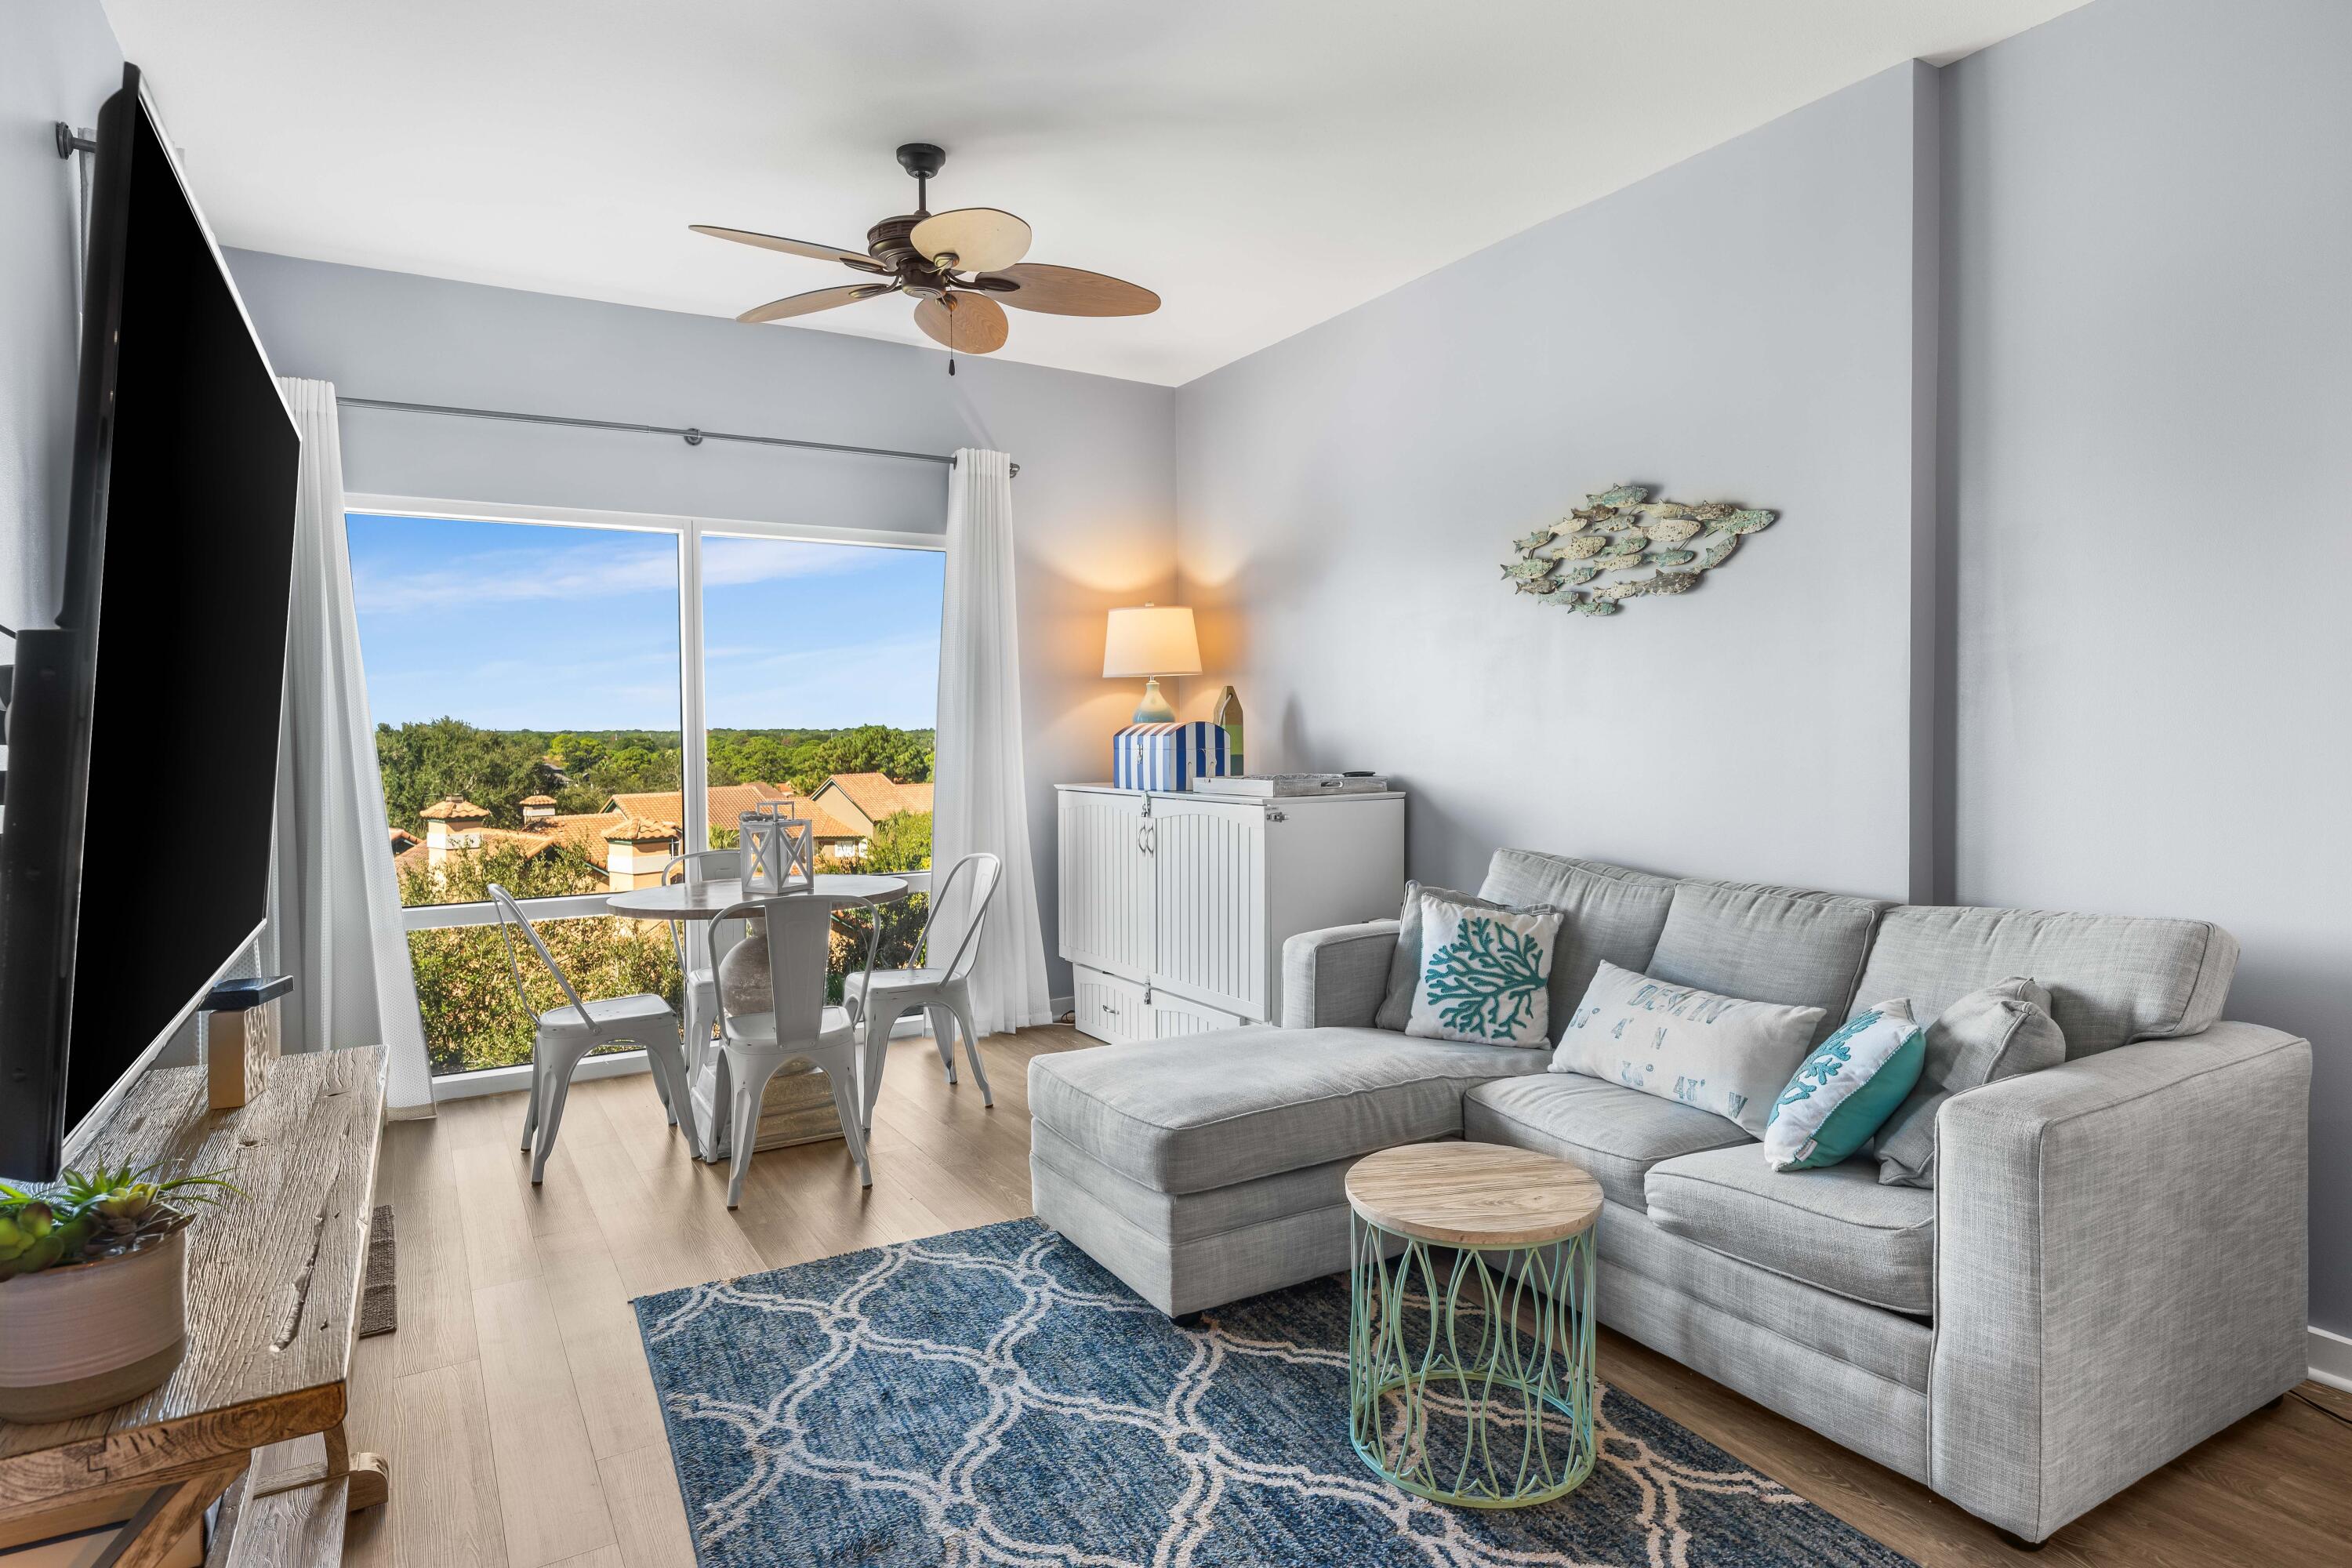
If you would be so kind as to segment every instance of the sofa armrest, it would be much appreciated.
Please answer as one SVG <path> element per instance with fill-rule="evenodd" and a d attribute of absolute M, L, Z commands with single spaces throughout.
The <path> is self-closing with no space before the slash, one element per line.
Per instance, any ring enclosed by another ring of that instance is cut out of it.
<path fill-rule="evenodd" d="M 1392 919 L 1293 934 L 1284 944 L 1282 966 L 1282 1024 L 1284 1027 L 1370 1026 L 1384 994 L 1400 922 Z"/>
<path fill-rule="evenodd" d="M 2126 1046 L 1956 1095 L 1937 1115 L 1937 1262 L 1929 1402 L 1931 1483 L 1937 1491 L 2014 1533 L 2035 1542 L 2294 1384 L 2305 1373 L 2307 1124 L 2312 1052 L 2308 1042 L 2275 1030 L 2225 1021 L 2192 1037 Z"/>

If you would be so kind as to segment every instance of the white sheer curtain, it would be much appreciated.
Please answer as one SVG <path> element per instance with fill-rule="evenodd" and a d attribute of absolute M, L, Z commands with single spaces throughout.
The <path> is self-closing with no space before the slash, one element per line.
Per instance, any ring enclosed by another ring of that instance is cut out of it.
<path fill-rule="evenodd" d="M 1003 860 L 1003 881 L 970 979 L 975 1027 L 982 1035 L 1053 1021 L 1030 843 L 1024 760 L 1010 459 L 1005 453 L 966 447 L 958 451 L 950 479 L 937 719 L 933 866 L 940 876 L 968 852 L 991 851 Z M 942 909 L 932 950 L 949 952 L 963 931 L 968 910 Z"/>
<path fill-rule="evenodd" d="M 296 979 L 284 1016 L 289 1048 L 311 1049 L 383 1042 L 390 1047 L 389 1104 L 397 1110 L 431 1105 L 431 1081 L 394 873 L 358 637 L 348 551 L 335 393 L 330 382 L 280 378 L 301 437 L 286 692 L 281 731 L 270 921 L 277 968 Z"/>

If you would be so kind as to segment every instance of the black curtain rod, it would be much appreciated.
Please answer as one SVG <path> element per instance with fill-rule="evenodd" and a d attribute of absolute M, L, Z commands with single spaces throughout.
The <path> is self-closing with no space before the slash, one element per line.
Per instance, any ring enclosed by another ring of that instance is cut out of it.
<path fill-rule="evenodd" d="M 643 424 L 337 395 L 340 405 L 403 412 L 677 437 L 692 446 L 713 440 L 864 455 L 952 466 L 954 459 L 951 456 L 784 437 Z M 1019 473 L 1018 463 L 1011 465 L 1011 473 Z"/>

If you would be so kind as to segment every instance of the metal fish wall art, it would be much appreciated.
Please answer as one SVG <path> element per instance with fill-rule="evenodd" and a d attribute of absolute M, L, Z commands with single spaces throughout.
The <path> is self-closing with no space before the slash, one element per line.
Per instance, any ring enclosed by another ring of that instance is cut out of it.
<path fill-rule="evenodd" d="M 1592 494 L 1559 521 L 1511 541 L 1516 559 L 1504 563 L 1501 573 L 1516 590 L 1541 603 L 1593 616 L 1614 615 L 1632 598 L 1685 594 L 1731 555 L 1742 538 L 1772 525 L 1777 513 L 1720 501 L 1687 503 L 1652 499 L 1649 488 L 1621 483 Z M 1643 570 L 1647 575 L 1608 576 L 1604 574 Z"/>

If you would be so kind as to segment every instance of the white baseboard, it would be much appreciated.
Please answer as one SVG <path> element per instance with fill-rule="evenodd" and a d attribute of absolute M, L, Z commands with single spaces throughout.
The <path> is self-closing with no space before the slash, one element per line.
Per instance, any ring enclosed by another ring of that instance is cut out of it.
<path fill-rule="evenodd" d="M 2309 1375 L 2313 1381 L 2352 1393 L 2352 1339 L 2315 1326 L 2307 1329 Z"/>

